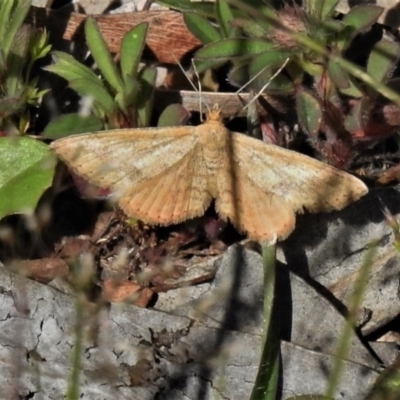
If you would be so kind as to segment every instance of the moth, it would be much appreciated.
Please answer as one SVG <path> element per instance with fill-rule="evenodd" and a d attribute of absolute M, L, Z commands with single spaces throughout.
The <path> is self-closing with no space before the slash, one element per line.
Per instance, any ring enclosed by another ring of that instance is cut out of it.
<path fill-rule="evenodd" d="M 165 225 L 174 224 L 203 215 L 214 198 L 217 213 L 225 220 L 229 220 L 241 232 L 246 232 L 249 237 L 260 242 L 274 242 L 287 237 L 294 230 L 296 214 L 307 210 L 314 213 L 339 210 L 366 194 L 368 190 L 364 183 L 355 177 L 309 157 L 229 130 L 223 124 L 220 109 L 215 106 L 209 113 L 206 122 L 196 127 L 190 126 L 138 129 L 123 129 L 76 135 L 57 140 L 50 145 L 52 149 L 74 172 L 99 188 L 110 188 L 126 215 L 152 224 Z"/>

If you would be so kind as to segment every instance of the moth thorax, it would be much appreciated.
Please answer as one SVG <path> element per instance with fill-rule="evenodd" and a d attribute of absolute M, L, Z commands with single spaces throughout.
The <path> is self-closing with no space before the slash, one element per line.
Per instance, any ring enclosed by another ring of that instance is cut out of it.
<path fill-rule="evenodd" d="M 213 126 L 215 124 L 209 124 L 208 129 L 202 137 L 204 156 L 207 166 L 212 169 L 214 168 L 217 169 L 221 167 L 223 160 L 222 160 L 226 153 L 227 148 L 228 144 L 228 132 L 225 127 L 218 123 Z"/>

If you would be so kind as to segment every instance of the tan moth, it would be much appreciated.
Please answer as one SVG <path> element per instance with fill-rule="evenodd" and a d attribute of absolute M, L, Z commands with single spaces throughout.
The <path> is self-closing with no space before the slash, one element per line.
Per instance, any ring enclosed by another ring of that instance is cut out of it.
<path fill-rule="evenodd" d="M 202 215 L 214 198 L 217 212 L 225 220 L 229 219 L 238 230 L 261 242 L 286 238 L 295 228 L 295 213 L 306 209 L 311 212 L 327 212 L 341 209 L 367 193 L 367 187 L 356 177 L 304 155 L 260 141 L 242 134 L 229 131 L 222 122 L 220 111 L 216 106 L 209 114 L 205 123 L 196 127 L 189 126 L 139 129 L 123 129 L 69 136 L 52 143 L 51 148 L 72 170 L 100 188 L 110 188 L 117 197 L 119 205 L 126 215 L 153 224 L 167 225 L 181 222 Z"/>

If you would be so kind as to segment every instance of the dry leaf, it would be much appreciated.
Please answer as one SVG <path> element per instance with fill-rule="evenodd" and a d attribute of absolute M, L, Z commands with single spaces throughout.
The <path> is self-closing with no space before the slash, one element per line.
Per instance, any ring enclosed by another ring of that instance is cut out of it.
<path fill-rule="evenodd" d="M 143 288 L 135 282 L 127 281 L 118 281 L 110 279 L 103 280 L 103 295 L 105 300 L 111 302 L 130 302 L 134 304 L 139 307 L 146 307 L 154 293 L 148 288 Z"/>
<path fill-rule="evenodd" d="M 168 225 L 201 216 L 214 198 L 217 211 L 224 220 L 229 219 L 237 228 L 256 240 L 273 242 L 278 238 L 285 238 L 293 231 L 295 224 L 295 212 L 302 212 L 304 208 L 311 212 L 324 212 L 341 209 L 367 193 L 367 188 L 360 180 L 346 173 L 301 154 L 262 142 L 242 134 L 229 131 L 222 123 L 220 110 L 216 107 L 210 112 L 206 123 L 196 127 L 187 126 L 165 128 L 127 129 L 71 136 L 55 141 L 51 146 L 58 156 L 73 170 L 98 187 L 112 189 L 122 210 L 130 217 L 138 218 L 152 224 Z"/>
<path fill-rule="evenodd" d="M 21 274 L 35 280 L 43 283 L 47 283 L 58 277 L 65 278 L 68 276 L 69 270 L 68 266 L 65 261 L 58 257 L 44 257 L 46 258 L 31 260 L 20 260 L 12 262 L 9 268 L 16 273 Z"/>

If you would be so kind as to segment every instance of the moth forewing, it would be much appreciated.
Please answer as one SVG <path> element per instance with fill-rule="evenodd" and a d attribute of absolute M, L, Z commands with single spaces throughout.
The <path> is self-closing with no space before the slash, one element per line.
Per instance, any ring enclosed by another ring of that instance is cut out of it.
<path fill-rule="evenodd" d="M 360 180 L 351 175 L 305 155 L 273 145 L 268 145 L 260 141 L 239 133 L 232 133 L 234 163 L 240 164 L 243 173 L 265 192 L 272 193 L 288 202 L 295 211 L 302 211 L 304 208 L 311 212 L 325 212 L 341 209 L 352 202 L 357 200 L 368 192 L 366 185 Z"/>
<path fill-rule="evenodd" d="M 207 121 L 198 127 L 187 126 L 166 128 L 128 129 L 71 136 L 54 142 L 51 147 L 62 160 L 76 172 L 97 186 L 111 189 L 117 196 L 119 205 L 128 216 L 141 219 L 148 223 L 165 225 L 179 222 L 202 215 L 214 197 L 217 209 L 222 218 L 230 220 L 241 231 L 246 232 L 251 238 L 261 241 L 271 241 L 286 237 L 293 231 L 295 224 L 295 212 L 305 208 L 312 212 L 338 210 L 367 193 L 367 188 L 360 180 L 342 171 L 295 152 L 267 144 L 239 133 L 231 132 L 222 124 L 219 109 L 215 108 L 209 114 Z"/>

